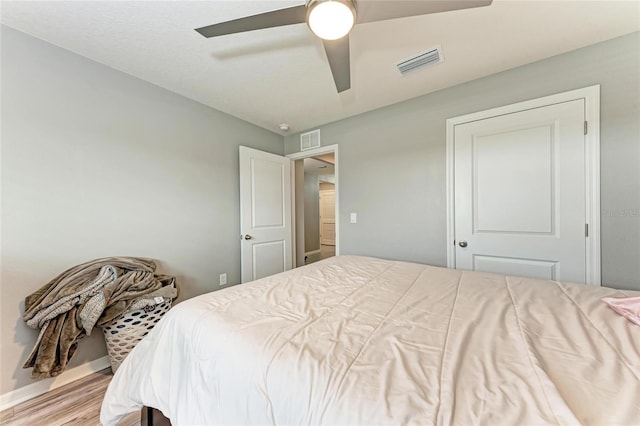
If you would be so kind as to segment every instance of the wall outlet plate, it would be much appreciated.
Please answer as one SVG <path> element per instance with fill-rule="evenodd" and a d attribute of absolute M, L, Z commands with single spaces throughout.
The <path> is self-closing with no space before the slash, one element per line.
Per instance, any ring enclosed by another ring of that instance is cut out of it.
<path fill-rule="evenodd" d="M 222 286 L 227 284 L 227 274 L 225 273 L 223 273 L 219 275 L 219 285 Z"/>

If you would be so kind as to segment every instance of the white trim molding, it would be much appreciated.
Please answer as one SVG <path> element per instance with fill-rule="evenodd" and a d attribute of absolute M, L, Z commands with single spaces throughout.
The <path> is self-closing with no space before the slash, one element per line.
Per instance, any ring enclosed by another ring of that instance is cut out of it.
<path fill-rule="evenodd" d="M 455 238 L 454 149 L 454 132 L 455 126 L 470 122 L 512 113 L 580 99 L 585 99 L 585 119 L 588 124 L 588 131 L 585 137 L 586 209 L 586 222 L 590 228 L 586 242 L 586 284 L 601 285 L 600 220 L 600 85 L 592 86 L 552 95 L 448 119 L 446 123 L 446 192 L 447 222 L 447 267 L 456 268 L 455 249 L 454 242 Z"/>
<path fill-rule="evenodd" d="M 300 152 L 285 155 L 292 160 L 298 160 L 324 154 L 333 153 L 335 162 L 334 166 L 335 188 L 336 230 L 336 255 L 340 255 L 340 219 L 339 196 L 339 157 L 338 146 L 337 144 L 333 144 L 312 149 Z M 295 185 L 294 181 L 291 185 Z M 295 229 L 295 224 L 293 226 Z"/>
<path fill-rule="evenodd" d="M 46 393 L 51 390 L 55 389 L 99 371 L 110 368 L 110 363 L 108 355 L 97 359 L 68 370 L 56 377 L 41 380 L 1 395 L 0 396 L 0 411 L 3 411 L 16 405 Z"/>

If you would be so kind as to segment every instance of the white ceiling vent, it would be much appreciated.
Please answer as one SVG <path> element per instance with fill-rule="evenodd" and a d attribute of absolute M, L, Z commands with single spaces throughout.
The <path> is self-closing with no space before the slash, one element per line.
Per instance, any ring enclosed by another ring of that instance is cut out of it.
<path fill-rule="evenodd" d="M 397 67 L 401 74 L 405 74 L 411 71 L 424 67 L 437 64 L 443 62 L 444 60 L 440 46 L 435 46 L 424 52 L 415 55 L 397 64 Z"/>
<path fill-rule="evenodd" d="M 318 129 L 313 131 L 301 134 L 300 137 L 301 151 L 307 150 L 320 147 L 320 129 Z"/>

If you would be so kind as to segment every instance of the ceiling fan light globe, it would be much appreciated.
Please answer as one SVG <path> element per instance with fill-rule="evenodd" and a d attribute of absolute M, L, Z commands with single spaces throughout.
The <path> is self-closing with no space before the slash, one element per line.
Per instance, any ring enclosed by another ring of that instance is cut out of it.
<path fill-rule="evenodd" d="M 325 40 L 337 40 L 347 35 L 351 30 L 355 23 L 355 10 L 351 4 L 336 0 L 329 0 L 322 2 L 318 2 L 311 6 L 307 19 L 308 25 L 314 34 Z"/>

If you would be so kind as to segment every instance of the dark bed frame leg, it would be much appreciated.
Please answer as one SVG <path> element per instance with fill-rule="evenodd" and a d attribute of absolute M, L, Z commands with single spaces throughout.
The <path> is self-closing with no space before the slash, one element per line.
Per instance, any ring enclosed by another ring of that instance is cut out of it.
<path fill-rule="evenodd" d="M 144 406 L 141 411 L 141 426 L 171 426 L 170 420 L 163 415 L 160 411 L 151 407 Z"/>

